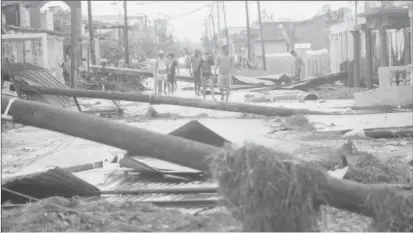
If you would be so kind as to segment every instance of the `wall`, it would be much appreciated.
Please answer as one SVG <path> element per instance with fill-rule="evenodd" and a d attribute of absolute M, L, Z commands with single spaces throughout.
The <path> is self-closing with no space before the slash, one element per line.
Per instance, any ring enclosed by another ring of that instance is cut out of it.
<path fill-rule="evenodd" d="M 329 29 L 330 25 L 329 25 L 324 22 L 324 18 L 320 16 L 315 18 L 311 20 L 302 22 L 295 25 L 294 38 L 296 43 L 311 43 L 312 49 L 316 50 L 323 49 L 327 49 L 329 46 L 329 36 L 330 32 Z"/>
<path fill-rule="evenodd" d="M 283 53 L 287 52 L 287 46 L 286 42 L 282 40 L 277 40 L 279 41 L 273 40 L 275 41 L 268 41 L 264 42 L 265 53 L 268 54 L 272 54 Z M 261 41 L 258 40 L 254 42 L 253 47 L 253 52 L 256 58 L 261 57 L 262 55 Z"/>
<path fill-rule="evenodd" d="M 19 6 L 20 16 L 20 26 L 23 27 L 29 27 L 31 26 L 30 19 L 30 13 L 29 9 L 25 7 L 22 5 Z"/>
<path fill-rule="evenodd" d="M 41 14 L 41 28 L 44 29 L 53 31 L 54 30 L 53 15 L 51 12 L 47 11 L 46 11 L 42 13 Z"/>

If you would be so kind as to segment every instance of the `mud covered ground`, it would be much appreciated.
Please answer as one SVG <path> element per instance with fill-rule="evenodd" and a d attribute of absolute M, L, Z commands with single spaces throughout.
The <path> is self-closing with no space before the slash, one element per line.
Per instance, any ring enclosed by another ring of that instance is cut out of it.
<path fill-rule="evenodd" d="M 99 209 L 96 204 L 89 204 L 76 201 L 70 205 L 67 200 L 58 200 L 51 201 L 45 200 L 39 203 L 28 205 L 12 210 L 3 210 L 2 221 L 2 231 L 93 231 L 97 230 L 106 231 L 240 231 L 240 225 L 224 210 L 208 211 L 196 216 L 176 210 L 165 210 L 157 207 L 127 203 L 121 206 L 112 206 L 108 204 Z M 249 141 L 300 155 L 309 160 L 315 160 L 329 156 L 329 151 L 339 148 L 349 140 L 340 136 L 326 136 L 322 133 L 311 132 L 305 127 L 292 127 L 285 131 L 288 119 L 275 117 L 271 118 L 246 114 L 164 105 L 152 106 L 159 114 L 158 118 L 148 117 L 149 104 L 118 101 L 125 113 L 123 117 L 112 119 L 137 127 L 161 133 L 168 133 L 190 121 L 195 119 L 233 143 L 240 144 Z M 2 176 L 41 171 L 57 166 L 64 167 L 100 161 L 112 156 L 125 154 L 123 150 L 50 131 L 31 127 L 8 124 L 2 131 Z M 318 131 L 329 131 L 333 130 L 405 126 L 412 125 L 413 114 L 410 110 L 406 112 L 366 115 L 336 116 L 308 116 L 309 125 Z M 412 159 L 412 150 L 413 144 L 411 139 L 373 139 L 353 138 L 352 140 L 357 149 L 371 154 L 382 160 L 395 159 L 407 164 Z M 369 218 L 328 207 L 321 210 L 320 231 L 367 231 L 370 223 Z M 346 109 L 353 104 L 350 96 L 346 100 L 316 101 L 297 102 L 291 101 L 264 104 L 267 105 L 299 108 L 330 109 Z M 114 104 L 106 100 L 79 99 L 83 109 L 115 109 Z M 77 209 L 76 213 L 50 207 L 49 202 L 55 203 Z M 108 222 L 102 223 L 90 220 L 78 212 L 90 213 Z M 232 98 L 241 102 L 246 91 L 234 93 Z M 193 91 L 183 91 L 177 94 L 184 97 L 194 97 Z M 83 174 L 82 178 L 91 183 L 96 183 Z M 340 89 L 338 93 L 352 92 Z M 76 107 L 72 106 L 69 108 L 76 112 Z M 325 96 L 335 96 L 331 93 Z M 343 99 L 330 97 L 328 99 Z"/>

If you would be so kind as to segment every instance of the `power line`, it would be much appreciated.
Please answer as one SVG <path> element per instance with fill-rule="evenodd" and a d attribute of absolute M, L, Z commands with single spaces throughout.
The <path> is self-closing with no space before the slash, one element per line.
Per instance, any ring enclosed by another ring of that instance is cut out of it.
<path fill-rule="evenodd" d="M 172 20 L 182 17 L 195 13 L 206 8 L 207 7 L 211 7 L 212 5 L 212 3 L 208 3 L 189 12 L 187 12 L 177 16 L 169 18 L 169 20 Z"/>
<path fill-rule="evenodd" d="M 153 3 L 157 4 L 170 3 L 172 2 L 158 1 L 149 1 L 151 2 L 147 2 L 135 3 L 135 5 L 140 6 L 142 6 L 150 4 L 155 4 Z M 159 7 L 167 7 L 174 6 L 178 3 L 182 3 L 186 1 L 178 1 L 176 2 L 171 3 L 173 4 L 162 5 Z"/>

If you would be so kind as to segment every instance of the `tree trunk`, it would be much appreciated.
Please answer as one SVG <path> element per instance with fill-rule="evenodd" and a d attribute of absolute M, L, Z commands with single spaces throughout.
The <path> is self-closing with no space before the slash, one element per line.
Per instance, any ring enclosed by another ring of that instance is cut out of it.
<path fill-rule="evenodd" d="M 175 105 L 216 110 L 254 114 L 268 116 L 279 116 L 286 117 L 298 114 L 325 115 L 337 115 L 342 113 L 340 111 L 334 112 L 328 112 L 312 111 L 304 109 L 291 109 L 287 108 L 263 106 L 240 103 L 227 103 L 205 100 L 191 99 L 178 97 L 164 96 L 158 96 L 158 97 L 145 94 L 134 93 L 108 92 L 87 90 L 71 89 L 65 89 L 42 87 L 36 87 L 34 86 L 26 87 L 21 86 L 23 91 L 32 92 L 45 95 L 53 95 L 74 97 L 81 97 L 102 99 L 119 100 L 141 102 L 145 102 L 153 104 L 160 104 Z"/>

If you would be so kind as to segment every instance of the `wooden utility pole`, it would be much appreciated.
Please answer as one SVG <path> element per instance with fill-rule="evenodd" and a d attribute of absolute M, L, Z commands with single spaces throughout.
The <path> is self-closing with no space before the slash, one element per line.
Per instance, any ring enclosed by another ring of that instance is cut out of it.
<path fill-rule="evenodd" d="M 148 30 L 148 21 L 146 13 L 144 16 L 144 22 L 145 26 L 144 24 L 145 30 L 146 33 Z"/>
<path fill-rule="evenodd" d="M 246 18 L 247 30 L 247 46 L 248 58 L 251 62 L 251 57 L 250 34 L 249 16 L 248 5 L 248 1 L 245 1 Z"/>
<path fill-rule="evenodd" d="M 212 42 L 213 41 L 214 46 L 215 50 L 217 48 L 216 43 L 216 37 L 215 24 L 213 14 L 213 6 L 211 3 L 211 12 L 210 16 L 212 24 L 212 29 L 213 33 L 212 34 L 213 38 Z"/>
<path fill-rule="evenodd" d="M 229 34 L 227 25 L 226 16 L 225 4 L 223 0 L 222 2 L 223 12 L 224 20 L 224 24 L 226 36 L 226 42 L 229 47 Z"/>
<path fill-rule="evenodd" d="M 127 2 L 128 1 L 124 0 L 124 34 L 125 58 L 125 64 L 128 65 L 129 65 L 129 53 L 128 36 L 128 28 L 127 11 Z"/>
<path fill-rule="evenodd" d="M 204 22 L 205 28 L 205 36 L 208 40 L 208 19 L 205 19 L 205 24 Z"/>
<path fill-rule="evenodd" d="M 260 29 L 261 45 L 262 52 L 263 68 L 265 72 L 266 70 L 266 57 L 264 41 L 263 30 L 262 20 L 261 16 L 260 5 L 260 1 L 257 1 L 258 15 L 259 25 Z"/>
<path fill-rule="evenodd" d="M 90 53 L 92 65 L 96 65 L 95 49 L 94 45 L 95 45 L 94 41 L 93 24 L 92 13 L 91 0 L 88 0 L 88 19 L 89 29 L 90 49 Z M 88 53 L 88 58 L 89 56 L 89 51 Z M 89 66 L 89 61 L 88 64 Z"/>
<path fill-rule="evenodd" d="M 218 40 L 217 42 L 219 46 L 220 44 L 221 33 L 220 20 L 219 1 L 215 2 L 217 3 L 217 19 L 218 25 L 217 23 L 218 29 L 218 36 L 217 40 Z"/>

